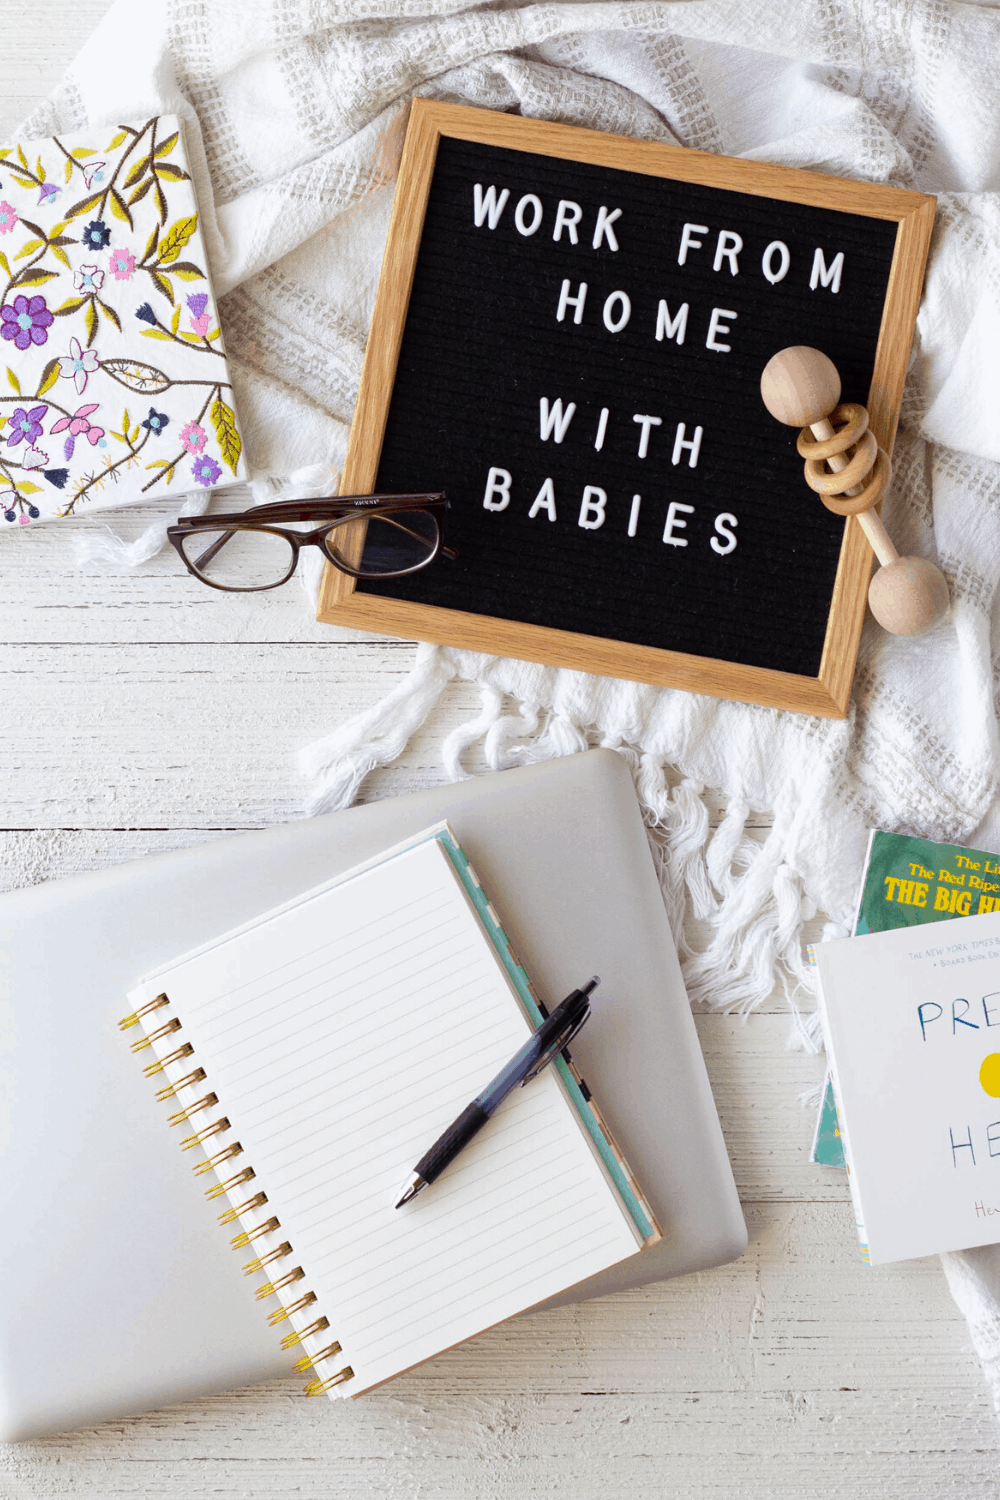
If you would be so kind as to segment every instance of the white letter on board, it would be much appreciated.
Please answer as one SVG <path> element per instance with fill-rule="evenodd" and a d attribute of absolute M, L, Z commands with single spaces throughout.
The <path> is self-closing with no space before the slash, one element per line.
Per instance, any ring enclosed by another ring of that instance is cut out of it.
<path fill-rule="evenodd" d="M 762 271 L 765 278 L 772 286 L 783 280 L 787 273 L 790 265 L 790 253 L 786 243 L 779 241 L 773 241 L 765 249 L 762 259 Z M 773 267 L 773 260 L 776 252 L 780 254 L 780 266 L 776 272 Z"/>
<path fill-rule="evenodd" d="M 657 320 L 655 336 L 658 342 L 668 338 L 675 339 L 679 347 L 684 344 L 689 308 L 688 302 L 683 304 L 675 316 L 671 321 L 668 305 L 664 299 L 660 299 L 658 305 Z"/>
<path fill-rule="evenodd" d="M 482 227 L 484 220 L 488 221 L 488 226 L 492 231 L 496 228 L 509 197 L 509 189 L 503 188 L 498 200 L 494 184 L 489 186 L 484 195 L 481 184 L 477 183 L 474 186 L 474 221 L 476 227 Z"/>
<path fill-rule="evenodd" d="M 582 217 L 582 209 L 579 204 L 569 200 L 560 200 L 557 210 L 553 234 L 553 241 L 558 242 L 561 238 L 561 234 L 564 227 L 568 230 L 570 241 L 575 246 L 579 239 L 576 227 Z"/>
<path fill-rule="evenodd" d="M 602 238 L 607 238 L 609 248 L 613 251 L 617 251 L 619 247 L 612 225 L 622 215 L 622 210 L 618 209 L 609 212 L 605 206 L 601 206 L 598 213 L 592 244 L 592 248 L 596 249 L 600 248 Z"/>
<path fill-rule="evenodd" d="M 680 247 L 678 255 L 678 265 L 683 266 L 686 262 L 688 249 L 702 249 L 702 242 L 693 238 L 693 233 L 708 233 L 708 226 L 690 223 L 685 223 L 683 227 Z"/>
<path fill-rule="evenodd" d="M 529 511 L 529 518 L 533 520 L 540 510 L 545 510 L 551 523 L 557 520 L 555 495 L 552 478 L 546 478 L 535 499 Z"/>
<path fill-rule="evenodd" d="M 603 321 L 609 332 L 616 333 L 622 331 L 628 323 L 631 315 L 631 302 L 625 291 L 617 290 L 609 295 L 605 302 L 603 310 Z M 621 313 L 617 320 L 613 317 L 612 307 L 615 302 L 621 303 Z"/>
<path fill-rule="evenodd" d="M 679 512 L 694 513 L 695 507 L 672 500 L 669 504 L 663 536 L 663 542 L 675 546 L 688 546 L 687 539 L 675 536 L 675 530 L 686 528 L 687 522 L 679 518 Z"/>
<path fill-rule="evenodd" d="M 587 283 L 581 281 L 576 298 L 570 295 L 570 283 L 569 279 L 563 279 L 557 312 L 557 321 L 563 322 L 567 308 L 571 305 L 574 309 L 574 323 L 579 325 L 582 321 L 584 306 L 588 287 Z"/>
<path fill-rule="evenodd" d="M 734 533 L 730 528 L 738 526 L 738 520 L 732 513 L 721 513 L 715 517 L 714 530 L 719 534 L 710 538 L 710 546 L 721 556 L 725 556 L 732 552 L 737 547 L 737 539 Z M 720 543 L 719 536 L 724 539 Z"/>
<path fill-rule="evenodd" d="M 483 500 L 483 507 L 492 511 L 503 511 L 510 502 L 511 473 L 499 467 L 490 467 Z"/>
<path fill-rule="evenodd" d="M 815 290 L 820 282 L 835 294 L 839 292 L 841 278 L 844 262 L 844 253 L 840 252 L 835 256 L 829 268 L 827 268 L 823 251 L 818 246 L 815 251 L 810 280 L 810 289 Z"/>
<path fill-rule="evenodd" d="M 737 258 L 744 245 L 741 235 L 731 231 L 721 230 L 718 236 L 713 265 L 713 271 L 719 272 L 723 259 L 728 259 L 730 264 L 730 273 L 734 276 L 739 274 L 738 262 Z"/>
<path fill-rule="evenodd" d="M 602 450 L 606 433 L 609 414 L 609 408 L 602 407 L 596 436 L 594 446 L 597 452 Z"/>
<path fill-rule="evenodd" d="M 680 461 L 682 452 L 685 448 L 689 450 L 690 456 L 688 462 L 690 468 L 696 468 L 703 431 L 701 426 L 696 427 L 693 439 L 687 440 L 685 436 L 686 428 L 682 421 L 677 427 L 671 462 L 676 466 Z"/>
<path fill-rule="evenodd" d="M 546 441 L 554 432 L 556 444 L 562 443 L 576 409 L 576 403 L 570 403 L 564 414 L 561 398 L 557 398 L 550 409 L 548 399 L 543 396 L 540 400 L 540 436 L 542 441 Z"/>
<path fill-rule="evenodd" d="M 662 418 L 650 415 L 634 414 L 633 421 L 641 425 L 642 430 L 640 436 L 638 451 L 638 457 L 643 460 L 648 454 L 649 433 L 651 426 L 662 426 Z"/>
<path fill-rule="evenodd" d="M 627 533 L 630 538 L 634 538 L 637 531 L 638 521 L 641 504 L 641 494 L 634 494 L 632 500 Z"/>
<path fill-rule="evenodd" d="M 587 486 L 584 490 L 577 524 L 584 529 L 597 529 L 603 525 L 605 519 L 606 493 L 603 489 L 593 486 Z"/>
<path fill-rule="evenodd" d="M 515 225 L 519 233 L 525 237 L 529 237 L 536 232 L 542 220 L 543 210 L 541 202 L 535 194 L 527 194 L 520 199 L 515 211 Z M 525 216 L 525 210 L 530 206 L 533 210 L 533 216 L 530 224 L 526 223 Z"/>
<path fill-rule="evenodd" d="M 731 326 L 722 322 L 722 318 L 735 319 L 738 315 L 736 311 L 715 307 L 712 311 L 709 328 L 706 340 L 706 348 L 719 352 L 730 352 L 731 348 L 729 344 L 720 342 L 718 336 L 731 333 Z"/>

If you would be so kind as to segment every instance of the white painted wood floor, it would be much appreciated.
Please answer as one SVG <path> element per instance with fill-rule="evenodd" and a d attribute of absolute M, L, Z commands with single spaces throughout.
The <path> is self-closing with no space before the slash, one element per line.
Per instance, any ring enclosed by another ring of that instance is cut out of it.
<path fill-rule="evenodd" d="M 699 1030 L 750 1230 L 750 1247 L 740 1263 L 713 1272 L 514 1322 L 356 1404 L 305 1400 L 295 1378 L 32 1444 L 0 1448 L 2 1500 L 240 1497 L 440 1497 L 573 1496 L 577 1500 L 677 1496 L 689 1500 L 788 1497 L 984 1500 L 1000 1493 L 1000 1431 L 961 1318 L 934 1259 L 871 1271 L 860 1261 L 843 1177 L 808 1165 L 812 1112 L 799 1107 L 798 1093 L 819 1079 L 821 1060 L 785 1050 L 788 1022 L 778 1000 L 747 1021 L 699 1015 Z M 0 885 L 9 888 L 300 816 L 307 789 L 296 771 L 296 750 L 398 682 L 412 661 L 413 646 L 314 625 L 297 585 L 253 601 L 229 599 L 189 582 L 167 556 L 130 575 L 71 564 L 71 532 L 99 523 L 83 520 L 0 535 L 0 713 L 5 811 L 0 819 Z M 48 92 L 107 6 L 99 0 L 0 0 L 0 119 L 7 132 Z M 478 694 L 458 685 L 403 759 L 365 787 L 369 799 L 440 781 L 435 746 L 451 725 L 478 712 Z M 134 536 L 150 512 L 111 516 Z"/>

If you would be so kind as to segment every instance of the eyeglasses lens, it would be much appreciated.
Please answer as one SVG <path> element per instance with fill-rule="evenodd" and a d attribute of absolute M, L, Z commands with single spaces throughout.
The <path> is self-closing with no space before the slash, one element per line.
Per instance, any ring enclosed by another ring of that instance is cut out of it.
<path fill-rule="evenodd" d="M 192 532 L 185 536 L 182 543 L 185 557 L 200 576 L 218 587 L 242 591 L 267 588 L 285 580 L 294 567 L 295 555 L 292 544 L 278 533 L 241 527 L 228 530 L 221 528 L 217 531 L 208 529 Z"/>
<path fill-rule="evenodd" d="M 408 510 L 385 516 L 365 516 L 366 527 L 363 552 L 359 563 L 356 557 L 356 548 L 351 546 L 352 532 L 346 528 L 357 523 L 342 523 L 331 528 L 326 534 L 326 548 L 332 559 L 362 577 L 386 577 L 419 569 L 429 561 L 439 545 L 439 525 L 433 513 L 419 510 Z"/>

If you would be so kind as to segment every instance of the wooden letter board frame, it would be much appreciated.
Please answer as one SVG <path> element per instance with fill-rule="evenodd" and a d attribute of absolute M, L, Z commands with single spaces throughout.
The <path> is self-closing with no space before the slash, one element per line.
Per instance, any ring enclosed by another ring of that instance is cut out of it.
<path fill-rule="evenodd" d="M 740 192 L 896 222 L 897 232 L 868 403 L 871 427 L 881 448 L 891 454 L 935 209 L 931 196 L 465 107 L 415 99 L 411 108 L 380 279 L 340 489 L 341 494 L 369 494 L 375 483 L 439 140 L 442 136 Z M 351 577 L 327 565 L 320 594 L 318 620 L 654 684 L 830 717 L 846 716 L 873 554 L 855 518 L 846 522 L 818 676 L 813 677 L 358 592 Z"/>

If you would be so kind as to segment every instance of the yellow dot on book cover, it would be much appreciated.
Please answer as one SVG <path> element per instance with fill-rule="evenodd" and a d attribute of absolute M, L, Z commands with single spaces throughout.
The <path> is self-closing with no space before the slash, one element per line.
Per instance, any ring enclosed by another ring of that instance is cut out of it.
<path fill-rule="evenodd" d="M 992 1097 L 1000 1097 L 1000 1053 L 992 1053 L 983 1060 L 979 1073 L 979 1081 L 984 1091 Z"/>

